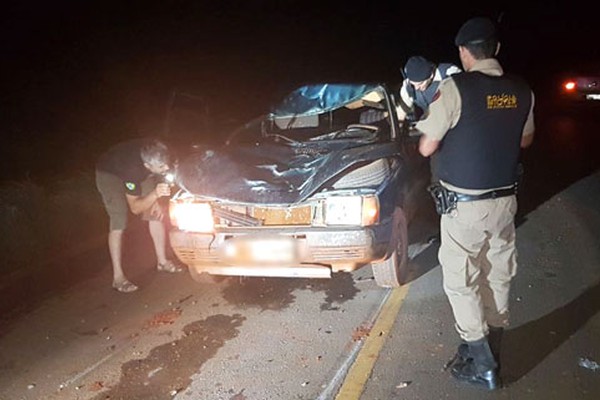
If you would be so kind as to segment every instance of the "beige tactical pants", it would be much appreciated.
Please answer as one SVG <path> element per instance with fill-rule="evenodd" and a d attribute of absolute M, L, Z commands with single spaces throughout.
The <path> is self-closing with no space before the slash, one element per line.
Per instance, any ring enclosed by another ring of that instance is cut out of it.
<path fill-rule="evenodd" d="M 441 216 L 441 245 L 438 256 L 443 272 L 444 288 L 454 313 L 457 331 L 463 340 L 474 341 L 483 338 L 488 332 L 488 326 L 507 327 L 509 317 L 509 295 L 510 283 L 517 271 L 514 218 L 517 208 L 516 195 L 495 199 L 466 202 L 458 202 L 455 212 Z"/>

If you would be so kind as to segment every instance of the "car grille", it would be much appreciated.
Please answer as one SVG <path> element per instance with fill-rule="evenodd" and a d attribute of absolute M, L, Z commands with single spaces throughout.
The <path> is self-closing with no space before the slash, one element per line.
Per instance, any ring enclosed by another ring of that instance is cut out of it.
<path fill-rule="evenodd" d="M 364 247 L 358 247 L 354 248 L 350 247 L 337 248 L 317 247 L 311 250 L 311 257 L 312 262 L 334 262 L 337 260 L 355 260 L 359 261 L 367 258 L 367 254 Z M 195 264 L 197 263 L 219 265 L 219 259 L 216 253 L 203 248 L 176 247 L 175 251 L 182 262 L 188 264 Z"/>

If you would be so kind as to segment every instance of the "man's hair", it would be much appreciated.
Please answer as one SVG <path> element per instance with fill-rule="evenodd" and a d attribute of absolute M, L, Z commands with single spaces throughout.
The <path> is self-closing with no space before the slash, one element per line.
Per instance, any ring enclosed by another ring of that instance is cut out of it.
<path fill-rule="evenodd" d="M 169 164 L 170 158 L 169 150 L 166 144 L 158 140 L 154 139 L 146 144 L 141 148 L 141 157 L 144 163 L 150 164 L 154 165 L 160 163 Z"/>
<path fill-rule="evenodd" d="M 463 45 L 471 54 L 476 60 L 491 58 L 495 56 L 497 48 L 498 42 L 497 38 L 491 38 L 484 41 L 473 43 L 467 43 Z"/>

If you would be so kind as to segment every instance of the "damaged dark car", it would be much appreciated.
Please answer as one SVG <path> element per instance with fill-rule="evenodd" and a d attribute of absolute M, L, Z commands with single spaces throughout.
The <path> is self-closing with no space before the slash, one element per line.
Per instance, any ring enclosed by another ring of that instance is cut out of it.
<path fill-rule="evenodd" d="M 178 258 L 189 267 L 192 277 L 199 280 L 206 274 L 232 276 L 330 278 L 336 273 L 371 266 L 376 283 L 383 287 L 398 287 L 405 282 L 407 264 L 408 226 L 429 180 L 428 162 L 418 154 L 416 140 L 397 123 L 394 98 L 384 84 L 319 84 L 303 86 L 293 91 L 268 112 L 234 131 L 221 147 L 196 147 L 196 151 L 180 160 L 177 173 L 179 190 L 170 202 L 171 229 L 169 235 L 171 246 Z"/>

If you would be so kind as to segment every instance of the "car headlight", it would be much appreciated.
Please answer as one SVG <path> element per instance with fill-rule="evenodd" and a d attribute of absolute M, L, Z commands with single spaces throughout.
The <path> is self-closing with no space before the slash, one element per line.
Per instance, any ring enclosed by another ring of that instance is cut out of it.
<path fill-rule="evenodd" d="M 209 233 L 214 231 L 214 219 L 211 207 L 208 203 L 190 202 L 182 202 L 172 201 L 170 204 L 169 212 L 172 225 L 184 231 Z"/>
<path fill-rule="evenodd" d="M 333 196 L 326 199 L 325 206 L 325 223 L 328 225 L 351 225 L 368 226 L 377 223 L 379 218 L 379 204 L 377 196 Z"/>

